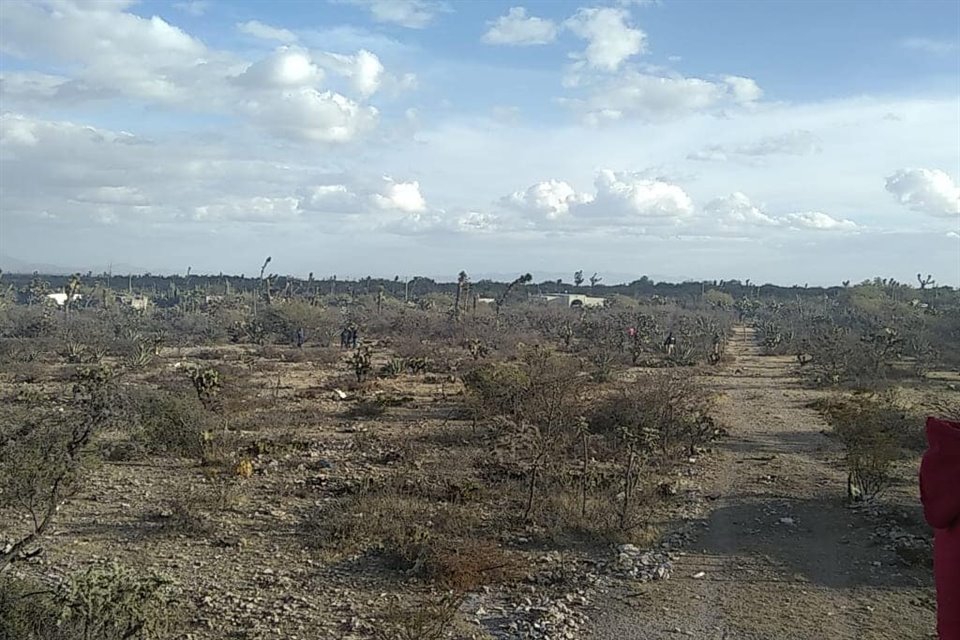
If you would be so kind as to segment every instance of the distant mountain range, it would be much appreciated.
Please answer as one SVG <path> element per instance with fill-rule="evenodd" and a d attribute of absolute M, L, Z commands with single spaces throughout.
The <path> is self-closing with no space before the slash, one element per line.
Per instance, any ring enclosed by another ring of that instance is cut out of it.
<path fill-rule="evenodd" d="M 148 272 L 158 275 L 166 275 L 173 272 L 167 271 L 155 271 L 124 263 L 119 263 L 104 265 L 78 265 L 66 266 L 47 263 L 37 263 L 25 261 L 6 255 L 0 255 L 0 268 L 6 272 L 17 273 L 31 273 L 36 272 L 48 275 L 66 275 L 76 273 L 84 274 L 90 272 L 97 274 L 108 272 L 116 274 L 142 274 Z"/>

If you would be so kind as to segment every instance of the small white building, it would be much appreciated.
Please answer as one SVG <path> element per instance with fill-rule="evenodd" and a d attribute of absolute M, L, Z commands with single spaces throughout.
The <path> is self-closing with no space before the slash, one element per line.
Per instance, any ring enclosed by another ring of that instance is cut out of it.
<path fill-rule="evenodd" d="M 559 293 L 557 294 L 542 294 L 532 296 L 532 299 L 549 304 L 563 305 L 569 307 L 586 307 L 590 308 L 601 307 L 606 304 L 606 299 L 601 297 L 597 297 L 581 294 Z"/>
<path fill-rule="evenodd" d="M 65 292 L 58 292 L 56 293 L 51 293 L 46 295 L 46 298 L 55 302 L 58 306 L 63 307 L 66 303 L 69 295 Z M 72 303 L 82 300 L 82 294 L 75 294 L 70 299 Z"/>
<path fill-rule="evenodd" d="M 149 306 L 149 299 L 147 296 L 139 294 L 133 295 L 125 294 L 117 296 L 117 302 L 130 307 L 135 310 L 141 311 L 146 310 Z"/>

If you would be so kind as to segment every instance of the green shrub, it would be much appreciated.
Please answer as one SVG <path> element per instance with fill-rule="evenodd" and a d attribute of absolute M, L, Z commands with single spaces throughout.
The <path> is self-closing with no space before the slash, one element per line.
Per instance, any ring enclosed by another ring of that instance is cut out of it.
<path fill-rule="evenodd" d="M 53 587 L 8 575 L 0 576 L 0 640 L 162 640 L 170 637 L 178 618 L 170 582 L 161 576 L 124 568 L 114 564 L 90 569 L 70 575 L 61 585 Z"/>
<path fill-rule="evenodd" d="M 136 400 L 136 410 L 139 415 L 140 427 L 139 437 L 149 452 L 199 459 L 203 458 L 206 452 L 206 442 L 214 427 L 212 417 L 194 396 L 160 392 L 142 392 Z"/>
<path fill-rule="evenodd" d="M 474 369 L 463 376 L 463 380 L 467 393 L 468 403 L 473 413 L 475 421 L 486 420 L 498 415 L 503 415 L 518 423 L 522 418 L 525 398 L 530 386 L 529 374 L 517 363 L 487 363 Z"/>

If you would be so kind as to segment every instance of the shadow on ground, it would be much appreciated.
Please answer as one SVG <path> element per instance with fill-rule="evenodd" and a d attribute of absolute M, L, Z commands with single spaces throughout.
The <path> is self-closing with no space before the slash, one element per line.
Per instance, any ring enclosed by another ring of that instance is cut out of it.
<path fill-rule="evenodd" d="M 782 581 L 784 576 L 831 588 L 880 587 L 890 588 L 928 586 L 933 582 L 928 570 L 905 564 L 895 553 L 887 549 L 872 536 L 876 523 L 848 506 L 843 500 L 831 498 L 805 500 L 735 495 L 730 497 L 703 521 L 703 533 L 690 549 L 703 553 L 708 563 L 722 564 L 725 569 L 722 580 Z M 711 578 L 709 568 L 705 566 L 706 580 Z"/>

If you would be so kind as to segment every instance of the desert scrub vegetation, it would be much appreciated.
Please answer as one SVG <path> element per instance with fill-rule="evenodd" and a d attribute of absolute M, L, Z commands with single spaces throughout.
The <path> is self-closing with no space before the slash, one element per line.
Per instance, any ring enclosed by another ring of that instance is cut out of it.
<path fill-rule="evenodd" d="M 186 395 L 147 389 L 141 389 L 131 394 L 131 411 L 138 427 L 130 436 L 143 445 L 149 453 L 182 457 L 202 461 L 211 457 L 217 424 L 215 419 L 196 398 Z"/>
<path fill-rule="evenodd" d="M 521 560 L 502 550 L 495 540 L 483 537 L 482 515 L 477 502 L 450 499 L 449 485 L 432 483 L 428 480 L 410 481 L 401 473 L 358 487 L 318 510 L 306 525 L 305 534 L 314 547 L 344 553 L 371 552 L 380 557 L 386 565 L 403 576 L 419 578 L 462 593 L 482 586 L 517 578 Z"/>
<path fill-rule="evenodd" d="M 57 584 L 49 585 L 0 573 L 0 638 L 7 640 L 162 640 L 168 637 L 178 621 L 174 588 L 169 580 L 156 574 L 147 574 L 114 564 L 78 570 Z"/>
<path fill-rule="evenodd" d="M 118 401 L 113 369 L 102 366 L 79 366 L 74 374 L 69 397 L 40 407 L 20 405 L 13 407 L 0 422 L 0 507 L 13 514 L 0 523 L 0 534 L 9 541 L 0 550 L 0 572 L 30 552 L 48 530 L 62 505 L 79 491 L 84 471 L 93 462 L 91 443 L 96 434 L 110 424 Z"/>
<path fill-rule="evenodd" d="M 860 393 L 819 401 L 815 404 L 830 425 L 832 435 L 843 445 L 844 461 L 848 472 L 847 495 L 852 501 L 866 501 L 875 499 L 888 489 L 892 479 L 891 468 L 896 462 L 918 454 L 925 446 L 922 415 L 917 408 L 903 403 L 892 390 L 879 393 Z"/>
<path fill-rule="evenodd" d="M 771 354 L 795 356 L 805 377 L 814 385 L 869 389 L 878 389 L 912 379 L 921 381 L 933 370 L 960 371 L 960 353 L 957 346 L 960 335 L 960 302 L 952 291 L 937 289 L 916 289 L 895 281 L 877 279 L 838 290 L 834 294 L 813 298 L 796 297 L 793 301 L 776 300 L 756 301 L 746 313 L 753 323 L 762 346 Z"/>
<path fill-rule="evenodd" d="M 431 638 L 449 632 L 471 591 L 518 591 L 539 580 L 541 556 L 557 553 L 602 564 L 615 544 L 657 545 L 657 525 L 682 502 L 679 477 L 691 474 L 722 430 L 714 421 L 711 394 L 696 382 L 731 360 L 722 349 L 742 324 L 753 323 L 767 353 L 797 358 L 797 369 L 811 385 L 877 388 L 908 383 L 936 395 L 938 378 L 957 366 L 957 295 L 929 284 L 922 290 L 881 283 L 819 289 L 730 282 L 605 284 L 596 276 L 590 290 L 604 305 L 566 308 L 536 294 L 577 290 L 561 282 L 486 282 L 462 273 L 458 281 L 294 278 L 270 274 L 268 261 L 259 277 L 226 276 L 14 278 L 0 301 L 0 551 L 15 551 L 0 578 L 22 612 L 34 607 L 38 628 L 14 627 L 13 637 L 65 637 L 86 624 L 88 637 L 109 637 L 131 630 L 125 622 L 103 629 L 80 621 L 86 616 L 108 619 L 108 608 L 76 610 L 54 630 L 44 623 L 64 620 L 64 585 L 114 556 L 147 580 L 147 566 L 161 566 L 185 593 L 167 583 L 155 592 L 177 610 L 192 601 L 203 611 L 185 627 L 198 638 L 250 635 L 274 626 L 291 636 L 322 627 L 325 637 L 342 637 L 356 616 L 377 620 L 378 629 L 352 629 L 368 636 Z M 860 496 L 872 492 L 872 474 L 891 455 L 893 470 L 916 450 L 907 425 L 867 405 L 836 411 L 837 437 L 849 443 L 849 462 Z M 43 297 L 68 286 L 84 296 L 66 311 Z M 890 440 L 857 427 L 890 419 Z M 109 597 L 148 592 L 121 579 Z M 360 348 L 339 345 L 340 332 L 356 327 Z M 75 425 L 95 427 L 72 446 Z M 345 601 L 356 607 L 348 613 L 327 603 Z M 132 308 L 136 295 L 150 299 L 147 307 Z M 149 637 L 149 623 L 130 637 Z"/>

